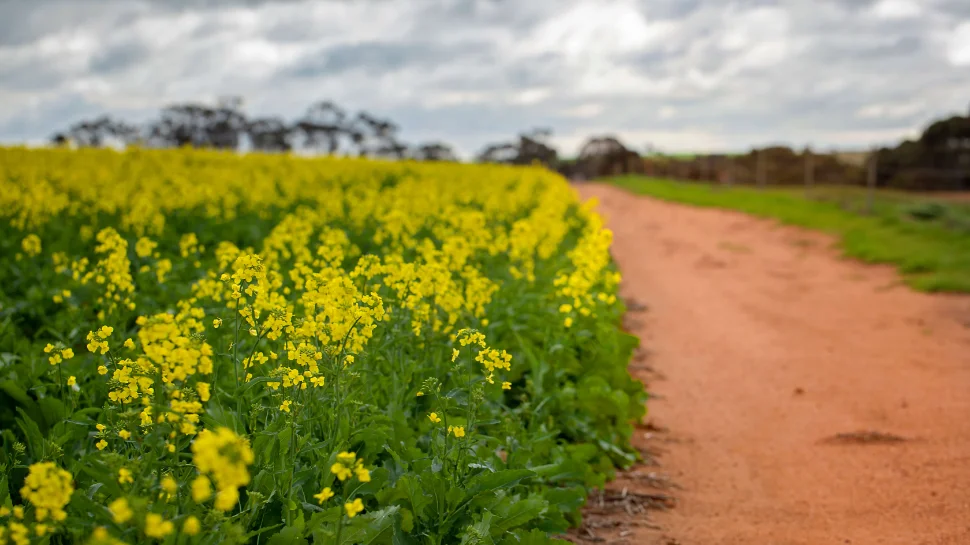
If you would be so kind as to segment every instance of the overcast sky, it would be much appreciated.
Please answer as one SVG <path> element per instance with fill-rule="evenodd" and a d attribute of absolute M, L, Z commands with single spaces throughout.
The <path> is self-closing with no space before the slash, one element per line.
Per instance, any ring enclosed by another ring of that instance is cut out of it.
<path fill-rule="evenodd" d="M 669 151 L 730 150 L 769 143 L 852 148 L 892 141 L 915 132 L 936 116 L 966 111 L 970 103 L 970 0 L 358 0 L 354 1 L 0 0 L 0 142 L 38 141 L 80 119 L 111 113 L 132 121 L 148 120 L 163 105 L 177 101 L 207 101 L 226 94 L 243 95 L 247 114 L 297 116 L 314 100 L 331 99 L 349 110 L 365 109 L 398 122 L 407 141 L 444 139 L 466 154 L 535 126 L 550 127 L 563 154 L 572 155 L 585 136 L 613 131 L 638 149 L 650 144 Z"/>

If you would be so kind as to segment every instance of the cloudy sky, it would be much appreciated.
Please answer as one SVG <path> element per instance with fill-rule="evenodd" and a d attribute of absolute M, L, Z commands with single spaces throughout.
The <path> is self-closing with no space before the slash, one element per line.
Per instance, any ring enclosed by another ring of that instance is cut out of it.
<path fill-rule="evenodd" d="M 466 154 L 532 127 L 550 127 L 562 152 L 570 155 L 589 134 L 613 132 L 638 149 L 650 144 L 667 151 L 730 150 L 769 143 L 849 148 L 865 147 L 912 134 L 934 117 L 964 111 L 970 106 L 970 0 L 358 0 L 354 1 L 0 0 L 0 142 L 38 141 L 77 120 L 109 112 L 132 121 L 148 120 L 162 105 L 177 101 L 208 101 L 227 94 L 244 95 L 246 112 L 296 117 L 314 100 L 331 99 L 349 110 L 364 109 L 397 121 L 406 141 L 445 140 Z"/>

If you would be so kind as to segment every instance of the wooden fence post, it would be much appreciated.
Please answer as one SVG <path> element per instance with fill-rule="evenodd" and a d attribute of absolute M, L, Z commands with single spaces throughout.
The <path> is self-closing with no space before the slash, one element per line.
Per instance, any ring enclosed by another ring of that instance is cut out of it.
<path fill-rule="evenodd" d="M 766 184 L 766 162 L 764 150 L 756 150 L 756 181 L 759 189 L 763 189 Z"/>
<path fill-rule="evenodd" d="M 804 179 L 806 194 L 808 196 L 815 182 L 814 155 L 810 147 L 806 146 L 804 153 L 805 160 L 804 167 L 805 168 L 804 175 Z"/>
<path fill-rule="evenodd" d="M 867 184 L 866 207 L 866 212 L 870 215 L 873 211 L 874 193 L 876 189 L 878 169 L 878 149 L 873 149 L 869 155 L 867 163 Z"/>

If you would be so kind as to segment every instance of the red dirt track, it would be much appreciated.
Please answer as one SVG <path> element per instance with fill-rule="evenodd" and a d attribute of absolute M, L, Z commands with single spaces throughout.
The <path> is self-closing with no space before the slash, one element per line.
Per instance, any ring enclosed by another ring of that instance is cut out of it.
<path fill-rule="evenodd" d="M 648 306 L 631 327 L 641 338 L 650 372 L 634 370 L 659 397 L 649 400 L 647 421 L 669 433 L 636 432 L 639 447 L 660 447 L 659 467 L 636 469 L 666 474 L 683 489 L 669 491 L 678 500 L 675 509 L 649 513 L 646 520 L 660 529 L 639 524 L 602 531 L 607 543 L 705 545 L 947 544 L 970 545 L 970 297 L 920 294 L 902 285 L 893 267 L 865 265 L 840 257 L 831 237 L 729 211 L 694 208 L 636 196 L 608 185 L 584 184 L 577 188 L 582 198 L 596 197 L 614 235 L 614 255 L 623 274 L 622 295 Z M 641 485 L 627 474 L 611 486 L 637 491 Z"/>

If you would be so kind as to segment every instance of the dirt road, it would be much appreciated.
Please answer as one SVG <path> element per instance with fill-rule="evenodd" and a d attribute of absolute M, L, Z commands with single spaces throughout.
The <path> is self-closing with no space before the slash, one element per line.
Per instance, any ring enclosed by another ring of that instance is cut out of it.
<path fill-rule="evenodd" d="M 727 211 L 694 208 L 638 197 L 606 185 L 581 185 L 581 197 L 598 197 L 614 237 L 614 254 L 623 273 L 623 294 L 649 306 L 633 326 L 647 352 L 649 390 L 659 396 L 649 403 L 651 425 L 670 429 L 668 433 L 637 431 L 637 442 L 661 447 L 659 467 L 639 468 L 613 485 L 641 491 L 644 471 L 667 474 L 683 489 L 672 492 L 679 504 L 671 511 L 650 513 L 649 520 L 661 529 L 624 525 L 600 533 L 608 542 L 681 545 L 970 544 L 970 297 L 922 295 L 902 286 L 893 268 L 865 265 L 839 257 L 830 237 Z"/>

